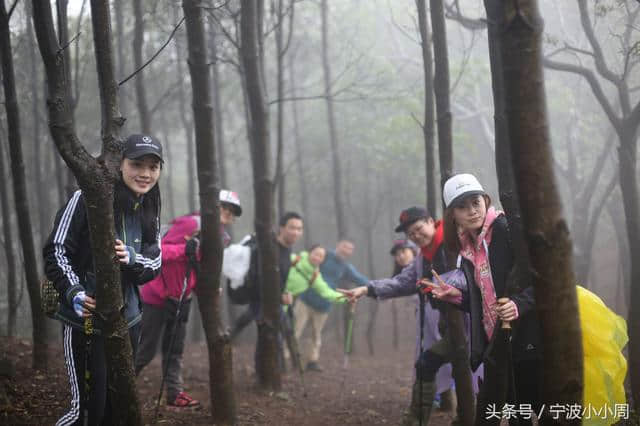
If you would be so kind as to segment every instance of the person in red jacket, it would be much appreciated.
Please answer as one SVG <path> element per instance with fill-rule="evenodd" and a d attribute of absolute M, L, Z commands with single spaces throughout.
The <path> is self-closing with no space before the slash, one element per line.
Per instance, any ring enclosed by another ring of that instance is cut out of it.
<path fill-rule="evenodd" d="M 162 273 L 154 280 L 143 286 L 140 293 L 143 303 L 143 313 L 139 347 L 135 360 L 135 368 L 136 376 L 151 361 L 157 352 L 158 345 L 162 340 L 162 372 L 166 371 L 167 404 L 176 407 L 196 407 L 200 403 L 184 391 L 182 373 L 182 358 L 192 295 L 197 279 L 195 271 L 200 257 L 198 236 L 200 229 L 200 217 L 198 213 L 177 217 L 171 222 L 171 227 L 162 239 Z M 231 240 L 223 227 L 232 224 L 242 212 L 239 199 L 235 192 L 220 190 L 220 210 L 221 234 L 225 248 Z M 178 317 L 176 313 L 185 280 L 187 285 Z M 171 334 L 175 327 L 175 335 L 171 345 Z"/>

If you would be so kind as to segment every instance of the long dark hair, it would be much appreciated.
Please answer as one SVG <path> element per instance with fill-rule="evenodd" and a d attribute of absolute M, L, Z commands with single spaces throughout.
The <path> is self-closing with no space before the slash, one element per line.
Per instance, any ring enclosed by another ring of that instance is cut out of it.
<path fill-rule="evenodd" d="M 160 226 L 161 198 L 159 184 L 157 181 L 153 188 L 146 194 L 142 197 L 142 241 L 146 243 L 155 242 L 158 238 Z M 114 218 L 117 230 L 122 222 L 122 217 L 134 195 L 121 178 L 116 184 L 114 190 Z"/>

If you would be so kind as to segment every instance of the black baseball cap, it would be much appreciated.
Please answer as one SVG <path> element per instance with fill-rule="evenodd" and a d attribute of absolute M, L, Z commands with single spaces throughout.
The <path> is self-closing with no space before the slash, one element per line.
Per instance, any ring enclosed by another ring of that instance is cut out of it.
<path fill-rule="evenodd" d="M 395 232 L 406 232 L 407 228 L 417 221 L 421 219 L 427 219 L 431 217 L 431 216 L 425 208 L 419 207 L 411 207 L 402 211 L 399 218 L 399 225 L 395 228 Z"/>
<path fill-rule="evenodd" d="M 126 139 L 123 154 L 124 157 L 130 159 L 136 159 L 146 155 L 153 155 L 157 157 L 163 162 L 162 153 L 162 146 L 158 139 L 149 135 L 137 134 L 132 134 Z"/>

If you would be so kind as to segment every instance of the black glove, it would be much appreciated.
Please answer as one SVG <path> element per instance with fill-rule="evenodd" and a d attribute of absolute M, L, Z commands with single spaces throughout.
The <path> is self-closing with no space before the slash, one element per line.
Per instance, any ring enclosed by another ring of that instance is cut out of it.
<path fill-rule="evenodd" d="M 190 262 L 196 262 L 197 258 L 196 254 L 198 250 L 200 242 L 198 238 L 197 237 L 193 237 L 187 241 L 185 248 L 185 253 Z"/>

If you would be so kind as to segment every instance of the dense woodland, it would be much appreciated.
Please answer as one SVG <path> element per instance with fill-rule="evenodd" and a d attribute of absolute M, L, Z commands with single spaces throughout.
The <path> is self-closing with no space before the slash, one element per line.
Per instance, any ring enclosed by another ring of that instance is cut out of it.
<path fill-rule="evenodd" d="M 239 310 L 218 293 L 222 249 L 218 236 L 217 190 L 230 189 L 238 193 L 245 213 L 231 229 L 233 240 L 257 232 L 268 289 L 275 289 L 275 253 L 269 238 L 280 214 L 293 209 L 304 217 L 304 236 L 295 251 L 316 243 L 332 249 L 339 238 L 349 237 L 356 245 L 353 264 L 370 278 L 391 274 L 389 251 L 400 211 L 411 205 L 426 206 L 438 216 L 442 213 L 441 185 L 452 173 L 471 172 L 481 180 L 494 202 L 517 219 L 519 272 L 534 281 L 541 312 L 557 314 L 565 328 L 542 324 L 544 339 L 558 352 L 581 356 L 573 282 L 582 284 L 629 322 L 627 398 L 637 412 L 640 397 L 640 263 L 640 216 L 638 192 L 637 142 L 640 123 L 640 4 L 632 0 L 486 0 L 482 2 L 466 0 L 307 0 L 145 1 L 58 0 L 49 2 L 1 0 L 0 17 L 4 114 L 0 114 L 0 206 L 0 335 L 33 342 L 33 367 L 43 371 L 52 360 L 46 348 L 60 346 L 60 325 L 39 312 L 39 282 L 43 274 L 41 246 L 50 233 L 54 215 L 76 188 L 96 192 L 94 219 L 108 219 L 109 189 L 120 143 L 129 133 L 152 133 L 164 143 L 165 163 L 160 180 L 163 224 L 180 215 L 199 210 L 203 217 L 203 270 L 198 298 L 201 314 L 190 317 L 190 342 L 208 342 L 210 422 L 232 425 L 250 410 L 242 403 L 248 392 L 234 394 L 232 372 L 238 366 L 225 330 Z M 356 313 L 356 355 L 366 359 L 392 339 L 385 331 L 397 326 L 384 307 L 376 323 L 377 303 L 363 302 Z M 582 363 L 550 356 L 545 360 L 548 400 L 581 401 L 581 386 L 566 387 L 572 379 L 581 382 Z M 136 386 L 126 359 L 115 370 L 123 404 Z M 290 389 L 293 374 L 283 383 L 276 367 L 258 381 L 268 390 Z M 265 300 L 265 316 L 278 323 L 279 297 L 274 290 Z M 141 411 L 136 402 L 122 411 L 122 424 L 142 424 Z M 274 358 L 276 325 L 259 338 Z M 112 236 L 105 221 L 92 240 L 98 245 Z M 123 331 L 106 304 L 105 316 L 114 318 L 114 336 Z M 338 319 L 331 319 L 327 334 L 340 333 Z M 110 351 L 126 351 L 115 338 Z M 103 279 L 117 272 L 106 264 Z M 260 422 L 277 424 L 275 417 Z"/>

